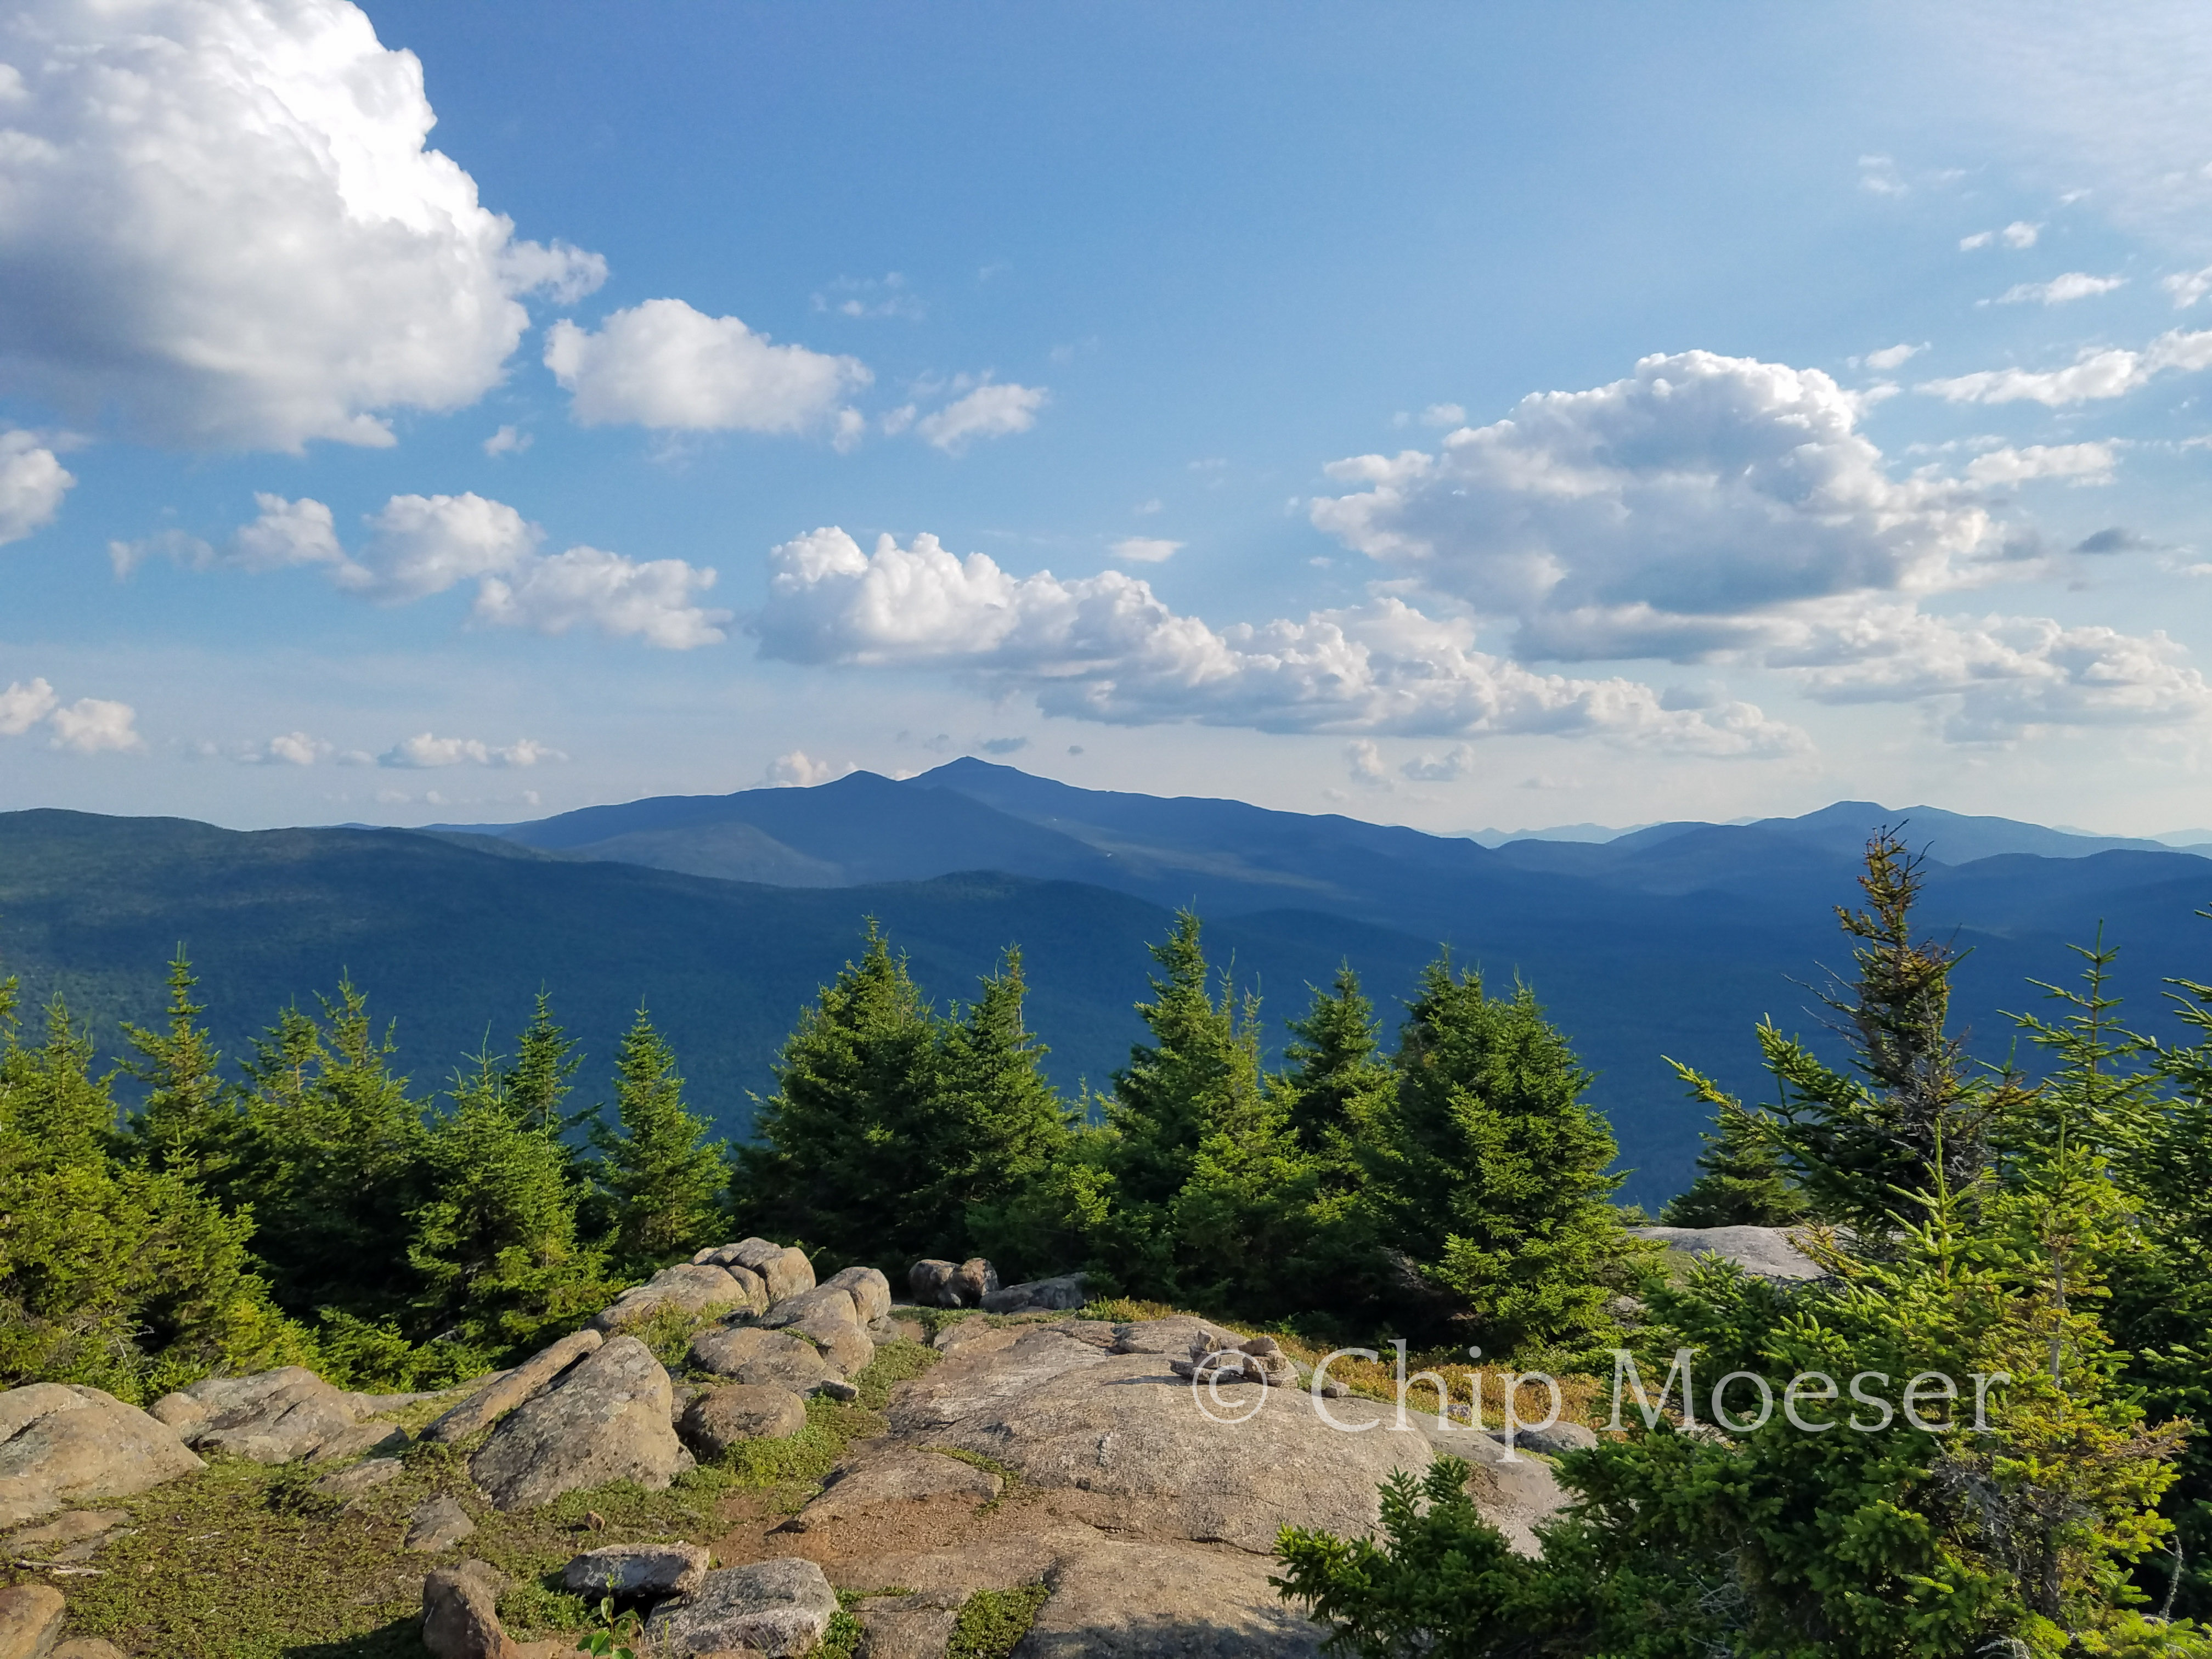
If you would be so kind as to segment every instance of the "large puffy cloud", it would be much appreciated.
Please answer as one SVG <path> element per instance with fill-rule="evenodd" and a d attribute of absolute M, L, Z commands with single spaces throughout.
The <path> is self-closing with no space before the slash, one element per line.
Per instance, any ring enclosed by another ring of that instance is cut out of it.
<path fill-rule="evenodd" d="M 54 453 L 26 431 L 0 432 L 0 545 L 24 538 L 52 520 L 59 509 L 64 496 L 77 480 L 62 466 Z"/>
<path fill-rule="evenodd" d="M 1836 703 L 1932 701 L 1945 709 L 1944 735 L 1956 740 L 2009 739 L 2054 726 L 2172 725 L 2212 714 L 2212 690 L 2200 673 L 2179 661 L 2185 653 L 2162 632 L 2135 637 L 2100 625 L 2068 627 L 2049 618 L 2009 617 L 1942 617 L 1893 606 L 1809 630 L 1799 643 L 1769 653 L 1771 665 L 1795 671 L 1810 696 Z"/>
<path fill-rule="evenodd" d="M 1431 617 L 1391 597 L 1365 606 L 1218 630 L 1170 610 L 1142 580 L 1117 571 L 1067 582 L 1045 573 L 1018 578 L 981 553 L 957 559 L 927 534 L 903 548 L 886 536 L 870 554 L 840 529 L 825 527 L 774 549 L 768 602 L 751 621 L 764 654 L 799 662 L 936 666 L 961 672 L 997 689 L 1029 691 L 1048 713 L 1127 725 L 1183 720 L 1273 732 L 1476 736 L 1531 733 L 1596 736 L 1634 745 L 1716 755 L 1773 754 L 1800 746 L 1802 737 L 1745 703 L 1696 710 L 1666 708 L 1651 688 L 1621 678 L 1582 679 L 1539 673 L 1474 649 L 1471 624 Z"/>
<path fill-rule="evenodd" d="M 382 605 L 405 605 L 471 581 L 477 584 L 472 615 L 478 623 L 556 635 L 587 625 L 611 637 L 633 637 L 660 648 L 685 649 L 720 641 L 731 614 L 697 603 L 716 581 L 716 571 L 675 559 L 640 561 L 581 544 L 550 556 L 539 550 L 544 532 L 508 505 L 468 492 L 456 495 L 397 495 L 366 520 L 372 534 L 351 554 L 343 548 L 330 507 L 317 501 L 258 494 L 258 515 L 221 547 L 172 532 L 133 543 L 111 543 L 110 554 L 119 574 L 127 574 L 148 556 L 165 556 L 189 568 L 268 570 L 298 565 L 323 567 L 335 586 Z"/>
<path fill-rule="evenodd" d="M 514 240 L 511 222 L 482 206 L 470 175 L 424 141 L 434 120 L 414 55 L 382 47 L 367 15 L 344 0 L 24 0 L 0 18 L 0 385 L 46 398 L 82 417 L 113 406 L 138 433 L 189 447 L 298 448 L 314 438 L 378 446 L 393 441 L 380 410 L 463 407 L 495 383 L 528 322 L 517 295 L 538 289 L 568 300 L 596 285 L 605 269 L 596 255 Z"/>
<path fill-rule="evenodd" d="M 1437 452 L 1357 457 L 1332 465 L 1331 477 L 1366 489 L 1312 504 L 1316 526 L 1418 584 L 1518 623 L 1517 655 L 1571 660 L 1651 655 L 1686 660 L 1772 637 L 1771 617 L 1791 606 L 1859 591 L 1927 590 L 1945 586 L 1993 539 L 1988 509 L 1961 485 L 1935 478 L 1893 479 L 1878 449 L 1856 428 L 1859 402 L 1820 371 L 1692 352 L 1642 359 L 1631 377 L 1585 392 L 1537 393 L 1522 400 L 1505 421 L 1449 434 Z"/>
<path fill-rule="evenodd" d="M 549 331 L 544 361 L 572 396 L 574 417 L 585 425 L 629 423 L 655 428 L 791 433 L 829 422 L 849 392 L 869 383 L 870 372 L 854 358 L 820 354 L 797 345 L 775 345 L 734 317 L 708 317 L 678 299 L 658 299 L 611 314 L 594 333 L 563 319 Z"/>

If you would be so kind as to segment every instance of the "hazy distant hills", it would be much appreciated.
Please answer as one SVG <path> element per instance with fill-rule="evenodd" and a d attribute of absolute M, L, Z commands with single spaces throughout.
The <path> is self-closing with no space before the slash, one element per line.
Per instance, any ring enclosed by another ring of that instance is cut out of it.
<path fill-rule="evenodd" d="M 878 916 L 939 1000 L 964 996 L 1008 943 L 1026 950 L 1033 1014 L 1062 1086 L 1103 1083 L 1141 1030 L 1132 1011 L 1173 907 L 1196 902 L 1214 956 L 1263 994 L 1271 1035 L 1348 957 L 1388 1011 L 1441 943 L 1502 984 L 1527 978 L 1591 1066 L 1635 1175 L 1628 1194 L 1656 1201 L 1686 1180 L 1701 1122 L 1660 1057 L 1674 1054 L 1749 1091 L 1761 1085 L 1748 1030 L 1761 1014 L 1816 1034 L 1808 982 L 1848 961 L 1832 907 L 1854 898 L 1856 852 L 1875 823 L 1900 821 L 1932 852 L 1925 921 L 1972 951 L 1958 977 L 1960 1014 L 1992 1058 L 2010 1045 L 2003 1010 L 2033 1006 L 2028 980 L 2070 975 L 2066 944 L 2106 933 L 2124 946 L 2120 988 L 2147 1028 L 2177 1034 L 2158 1006 L 2162 975 L 2212 979 L 2212 865 L 2195 854 L 1938 811 L 1844 802 L 1804 817 L 1737 825 L 1661 823 L 1601 843 L 1523 840 L 1501 845 L 1224 801 L 1083 790 L 969 759 L 903 782 L 860 773 L 824 787 L 645 800 L 507 826 L 233 832 L 188 822 L 39 811 L 0 815 L 0 968 L 21 973 L 34 1001 L 59 988 L 110 1034 L 117 1017 L 155 1018 L 162 962 L 182 939 L 205 975 L 210 1023 L 233 1052 L 290 996 L 329 990 L 347 969 L 398 1024 L 404 1064 L 423 1085 L 445 1077 L 461 1054 L 513 1034 L 542 981 L 587 1048 L 586 1088 L 601 1090 L 615 1037 L 642 1000 L 675 1042 L 700 1103 L 740 1133 L 775 1046 L 816 988 L 856 951 L 865 916 Z"/>

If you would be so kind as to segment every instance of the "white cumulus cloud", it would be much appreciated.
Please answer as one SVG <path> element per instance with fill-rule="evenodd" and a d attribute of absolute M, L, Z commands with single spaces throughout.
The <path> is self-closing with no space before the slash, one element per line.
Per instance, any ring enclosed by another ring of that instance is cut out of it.
<path fill-rule="evenodd" d="M 12 430 L 0 434 L 0 545 L 23 539 L 53 520 L 66 493 L 77 480 L 62 466 L 54 453 L 27 431 Z"/>
<path fill-rule="evenodd" d="M 987 382 L 951 403 L 914 422 L 914 429 L 925 441 L 949 454 L 960 455 L 974 440 L 1016 434 L 1031 429 L 1049 394 L 1046 388 L 1025 386 L 1012 383 Z"/>
<path fill-rule="evenodd" d="M 2068 626 L 2050 618 L 1992 616 L 1978 618 L 1933 617 L 1901 607 L 1865 613 L 1844 623 L 1815 631 L 1796 648 L 1771 653 L 1770 664 L 1796 671 L 1808 696 L 1836 703 L 1932 701 L 1946 709 L 1944 735 L 1960 741 L 2012 739 L 2049 727 L 2165 725 L 2201 720 L 2212 712 L 2212 691 L 2198 672 L 2180 663 L 2185 651 L 2161 631 L 2135 637 L 2103 626 Z"/>
<path fill-rule="evenodd" d="M 641 561 L 581 544 L 552 555 L 539 551 L 544 532 L 507 504 L 468 492 L 457 495 L 397 495 L 366 521 L 372 534 L 350 555 L 339 542 L 330 507 L 319 501 L 258 494 L 260 514 L 222 547 L 172 531 L 137 543 L 112 543 L 109 550 L 119 574 L 126 574 L 147 556 L 164 556 L 192 568 L 227 567 L 264 571 L 295 565 L 320 565 L 339 588 L 386 605 L 405 605 L 471 581 L 477 585 L 471 615 L 480 623 L 558 635 L 583 625 L 669 650 L 721 642 L 732 613 L 697 603 L 717 580 L 715 570 L 675 559 Z"/>
<path fill-rule="evenodd" d="M 837 764 L 809 757 L 804 750 L 795 749 L 772 760 L 764 770 L 763 782 L 770 787 L 811 787 L 845 776 L 858 769 L 851 762 Z"/>
<path fill-rule="evenodd" d="M 2063 478 L 2079 485 L 2110 483 L 2117 463 L 2116 443 L 2107 441 L 2062 445 L 1996 448 L 1977 456 L 1965 470 L 1968 482 L 1979 485 L 2002 485 L 2045 478 Z"/>
<path fill-rule="evenodd" d="M 482 206 L 471 175 L 424 142 L 434 119 L 414 54 L 384 48 L 362 10 L 341 0 L 27 0 L 0 16 L 0 63 L 9 67 L 0 137 L 0 384 L 88 417 L 112 406 L 135 433 L 191 447 L 298 449 L 313 439 L 380 446 L 393 441 L 383 410 L 465 407 L 495 384 L 529 321 L 517 296 L 534 289 L 574 298 L 604 277 L 604 262 L 576 249 L 516 240 L 511 222 Z"/>
<path fill-rule="evenodd" d="M 1856 592 L 1939 588 L 1981 551 L 1992 530 L 1989 510 L 1960 484 L 1935 478 L 1893 479 L 1877 447 L 1855 428 L 1861 404 L 1823 372 L 1696 352 L 1642 359 L 1632 377 L 1588 391 L 1525 397 L 1504 421 L 1448 434 L 1437 452 L 1361 456 L 1331 465 L 1331 477 L 1365 489 L 1311 504 L 1312 522 L 1400 577 L 1518 625 L 1517 655 L 1567 660 L 1649 656 L 1687 659 L 1759 643 L 1788 607 Z"/>
<path fill-rule="evenodd" d="M 1865 365 L 1878 371 L 1887 372 L 1900 367 L 1910 359 L 1928 349 L 1926 343 L 1902 343 L 1868 353 L 1863 360 Z"/>
<path fill-rule="evenodd" d="M 146 744 L 135 729 L 135 709 L 126 702 L 82 697 L 72 703 L 55 708 L 48 717 L 52 747 L 88 755 L 106 751 L 125 752 L 143 750 Z"/>
<path fill-rule="evenodd" d="M 2021 250 L 2034 246 L 2038 243 L 2041 225 L 2023 221 L 2014 221 L 1999 231 L 1984 230 L 1962 238 L 1959 245 L 1961 251 L 1971 251 L 1988 246 L 1999 240 L 2010 249 Z"/>
<path fill-rule="evenodd" d="M 830 422 L 848 392 L 870 382 L 871 374 L 856 358 L 819 354 L 798 345 L 775 345 L 734 317 L 709 317 L 678 299 L 658 299 L 609 315 L 594 333 L 563 319 L 548 332 L 544 361 L 571 397 L 574 417 L 584 425 L 629 423 L 659 429 L 735 430 L 771 434 L 793 433 Z"/>
<path fill-rule="evenodd" d="M 2156 337 L 2142 351 L 2115 348 L 2086 349 L 2072 365 L 2056 370 L 2032 371 L 2015 368 L 1982 371 L 1923 383 L 1918 389 L 1953 402 L 1986 404 L 2032 401 L 2054 407 L 2124 396 L 2162 372 L 2193 372 L 2212 366 L 2212 331 L 2172 331 Z"/>
<path fill-rule="evenodd" d="M 0 693 L 0 736 L 11 737 L 21 736 L 40 720 L 48 718 L 59 702 L 50 684 L 41 677 L 26 683 L 12 682 Z"/>
<path fill-rule="evenodd" d="M 1459 744 L 1440 755 L 1425 753 L 1403 763 L 1400 769 L 1401 775 L 1414 781 L 1452 781 L 1472 772 L 1475 763 L 1475 753 L 1471 744 Z"/>
<path fill-rule="evenodd" d="M 1272 731 L 1468 737 L 1519 733 L 1598 736 L 1624 744 L 1714 755 L 1771 755 L 1802 746 L 1802 735 L 1744 703 L 1698 711 L 1665 709 L 1650 687 L 1624 679 L 1577 679 L 1540 673 L 1474 649 L 1472 623 L 1431 617 L 1392 597 L 1361 607 L 1218 629 L 1169 609 L 1142 580 L 1116 570 L 1068 582 L 1045 573 L 1018 578 L 981 553 L 957 558 L 926 534 L 903 547 L 884 536 L 870 554 L 842 530 L 830 526 L 774 549 L 768 602 L 750 621 L 764 655 L 799 662 L 946 668 L 1000 691 L 1027 691 L 1047 713 L 1130 726 L 1179 720 Z"/>
<path fill-rule="evenodd" d="M 1186 544 L 1178 541 L 1152 538 L 1130 537 L 1114 542 L 1109 550 L 1116 559 L 1125 562 L 1144 563 L 1160 563 L 1168 560 Z"/>
<path fill-rule="evenodd" d="M 2017 283 L 1998 296 L 1996 304 L 2034 302 L 2047 306 L 2065 303 L 2114 291 L 2125 285 L 2127 278 L 2117 276 L 2101 276 L 2077 271 L 2065 273 L 2047 282 Z"/>
<path fill-rule="evenodd" d="M 506 746 L 491 745 L 476 738 L 441 738 L 427 732 L 405 738 L 375 758 L 377 765 L 386 768 L 422 769 L 471 765 L 500 768 L 526 768 L 546 762 L 563 762 L 568 758 L 565 753 L 526 738 Z"/>

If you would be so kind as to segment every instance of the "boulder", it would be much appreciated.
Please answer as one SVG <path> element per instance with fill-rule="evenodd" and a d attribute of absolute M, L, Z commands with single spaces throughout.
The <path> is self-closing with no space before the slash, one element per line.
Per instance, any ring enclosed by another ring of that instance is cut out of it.
<path fill-rule="evenodd" d="M 647 1622 L 646 1637 L 656 1651 L 677 1659 L 750 1648 L 777 1659 L 805 1654 L 820 1641 L 839 1607 L 836 1595 L 818 1565 L 799 1558 L 782 1558 L 708 1572 L 692 1593 L 660 1605 Z"/>
<path fill-rule="evenodd" d="M 404 1466 L 398 1457 L 379 1457 L 361 1462 L 317 1480 L 309 1489 L 316 1495 L 331 1498 L 351 1498 L 399 1476 Z"/>
<path fill-rule="evenodd" d="M 0 1659 L 48 1659 L 60 1638 L 65 1608 L 64 1597 L 50 1586 L 33 1583 L 0 1589 Z"/>
<path fill-rule="evenodd" d="M 843 1269 L 822 1283 L 826 1286 L 842 1289 L 851 1297 L 860 1320 L 865 1326 L 889 1316 L 893 1302 L 888 1277 L 874 1267 L 854 1267 Z"/>
<path fill-rule="evenodd" d="M 200 1451 L 239 1456 L 264 1463 L 281 1463 L 303 1457 L 356 1425 L 363 1413 L 360 1397 L 341 1390 L 305 1367 L 293 1366 L 240 1377 L 212 1377 L 191 1385 L 182 1392 L 204 1409 L 206 1414 L 181 1428 L 179 1436 Z"/>
<path fill-rule="evenodd" d="M 806 1319 L 822 1315 L 857 1326 L 863 1322 L 851 1293 L 844 1287 L 823 1284 L 780 1300 L 754 1322 L 763 1328 L 772 1329 L 793 1327 Z"/>
<path fill-rule="evenodd" d="M 979 1306 L 986 1296 L 1000 1289 L 997 1272 L 988 1261 L 978 1256 L 959 1264 L 930 1258 L 915 1263 L 908 1272 L 908 1286 L 916 1304 L 947 1308 Z"/>
<path fill-rule="evenodd" d="M 1009 1285 L 984 1294 L 979 1305 L 987 1312 L 1006 1314 L 1032 1311 L 1071 1311 L 1085 1305 L 1085 1274 L 1079 1273 Z"/>
<path fill-rule="evenodd" d="M 1716 1257 L 1732 1262 L 1753 1277 L 1782 1283 L 1824 1278 L 1826 1273 L 1800 1246 L 1797 1230 L 1745 1224 L 1708 1228 L 1638 1227 L 1626 1230 L 1632 1236 L 1662 1244 L 1670 1251 L 1692 1257 Z"/>
<path fill-rule="evenodd" d="M 983 1257 L 969 1258 L 960 1265 L 953 1277 L 952 1285 L 962 1298 L 957 1305 L 981 1306 L 984 1297 L 1001 1288 L 1000 1278 L 994 1267 Z"/>
<path fill-rule="evenodd" d="M 836 1377 L 836 1370 L 814 1345 L 788 1333 L 744 1327 L 715 1327 L 696 1335 L 688 1355 L 692 1364 L 702 1370 L 742 1382 L 776 1385 L 803 1394 L 815 1391 L 824 1381 Z"/>
<path fill-rule="evenodd" d="M 811 1261 L 796 1247 L 784 1247 L 754 1237 L 726 1248 L 731 1263 L 748 1269 L 763 1279 L 770 1304 L 815 1286 L 816 1279 Z"/>
<path fill-rule="evenodd" d="M 953 1499 L 969 1508 L 998 1498 L 1005 1485 L 1000 1476 L 969 1463 L 942 1454 L 896 1448 L 841 1466 L 829 1476 L 825 1490 L 784 1526 L 790 1531 L 805 1531 L 831 1521 L 849 1518 L 935 1499 Z"/>
<path fill-rule="evenodd" d="M 78 1498 L 136 1495 L 204 1465 L 167 1425 L 100 1390 L 80 1385 L 36 1384 L 0 1393 L 0 1528 L 37 1520 Z"/>
<path fill-rule="evenodd" d="M 403 1540 L 403 1549 L 415 1553 L 439 1553 L 453 1548 L 477 1530 L 474 1521 L 453 1498 L 441 1493 L 427 1499 L 411 1511 Z"/>
<path fill-rule="evenodd" d="M 1180 1659 L 1316 1659 L 1326 1633 L 1281 1600 L 1268 1582 L 1273 1564 L 1261 1556 L 1173 1549 L 1144 1543 L 1102 1540 L 1061 1560 L 1045 1577 L 1050 1592 L 1015 1653 L 1016 1659 L 1148 1659 L 1170 1653 Z"/>
<path fill-rule="evenodd" d="M 311 1466 L 334 1464 L 365 1455 L 388 1457 L 404 1450 L 411 1442 L 406 1431 L 395 1425 L 371 1420 L 354 1425 L 334 1434 L 307 1454 L 305 1461 Z"/>
<path fill-rule="evenodd" d="M 666 1372 L 641 1341 L 626 1334 L 608 1340 L 543 1393 L 507 1416 L 470 1462 L 471 1475 L 501 1511 L 550 1502 L 564 1492 L 623 1479 L 659 1491 L 694 1462 L 678 1441 L 671 1421 L 673 1393 Z"/>
<path fill-rule="evenodd" d="M 599 1348 L 605 1339 L 599 1329 L 586 1328 L 560 1340 L 468 1396 L 423 1431 L 423 1439 L 445 1443 L 457 1443 L 492 1425 L 497 1419 L 536 1395 L 574 1363 Z"/>
<path fill-rule="evenodd" d="M 483 1561 L 469 1560 L 431 1572 L 423 1581 L 422 1642 L 434 1659 L 517 1659 L 517 1647 L 507 1636 L 496 1614 L 496 1601 L 506 1583 L 501 1576 Z"/>
<path fill-rule="evenodd" d="M 719 1459 L 730 1447 L 744 1440 L 782 1437 L 797 1433 L 806 1425 L 805 1401 L 790 1389 L 770 1384 L 732 1383 L 705 1392 L 690 1402 L 678 1424 L 678 1434 L 700 1458 Z"/>
<path fill-rule="evenodd" d="M 698 1586 L 713 1564 L 707 1548 L 686 1542 L 660 1544 L 612 1546 L 589 1551 L 569 1560 L 562 1572 L 562 1585 L 567 1590 L 595 1597 L 611 1595 L 622 1600 L 655 1599 L 687 1593 Z"/>
<path fill-rule="evenodd" d="M 639 1324 L 671 1308 L 696 1316 L 732 1305 L 757 1312 L 762 1290 L 761 1280 L 753 1273 L 709 1265 L 680 1264 L 658 1272 L 647 1282 L 627 1291 L 589 1322 L 588 1328 L 608 1334 Z"/>

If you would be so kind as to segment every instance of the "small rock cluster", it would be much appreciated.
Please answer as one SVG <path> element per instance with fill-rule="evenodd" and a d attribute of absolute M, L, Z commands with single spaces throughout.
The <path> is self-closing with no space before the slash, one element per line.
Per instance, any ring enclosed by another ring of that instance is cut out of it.
<path fill-rule="evenodd" d="M 1169 1368 L 1175 1375 L 1201 1382 L 1229 1384 L 1255 1382 L 1272 1387 L 1297 1388 L 1299 1380 L 1296 1363 L 1284 1352 L 1274 1338 L 1263 1335 L 1246 1340 L 1203 1328 L 1190 1338 L 1188 1358 L 1170 1360 Z"/>
<path fill-rule="evenodd" d="M 986 1297 L 1001 1289 L 995 1268 L 984 1258 L 975 1257 L 958 1265 L 939 1259 L 926 1259 L 913 1265 L 908 1273 L 908 1291 L 915 1304 L 927 1307 L 955 1308 L 980 1306 Z"/>

